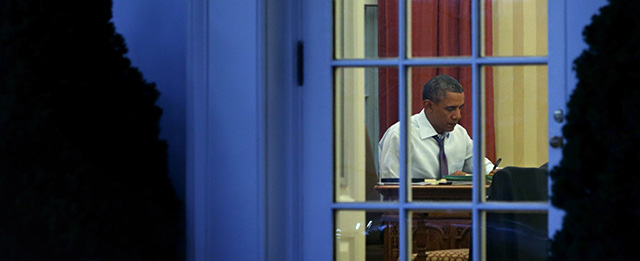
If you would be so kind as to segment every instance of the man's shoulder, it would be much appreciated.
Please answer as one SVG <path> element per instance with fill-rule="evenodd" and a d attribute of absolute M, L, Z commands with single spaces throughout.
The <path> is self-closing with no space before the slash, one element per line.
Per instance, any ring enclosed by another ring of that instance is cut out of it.
<path fill-rule="evenodd" d="M 461 125 L 460 124 L 456 124 L 455 128 L 454 128 L 453 132 L 459 131 L 463 131 L 466 132 L 466 128 L 465 128 Z"/>
<path fill-rule="evenodd" d="M 454 127 L 454 129 L 451 133 L 456 136 L 465 136 L 470 137 L 467 131 L 462 125 L 458 124 Z"/>
<path fill-rule="evenodd" d="M 385 131 L 385 135 L 388 134 L 398 134 L 399 132 L 400 126 L 400 122 L 397 122 L 392 125 Z M 410 128 L 418 128 L 419 126 L 419 125 L 415 118 L 413 117 L 412 116 L 408 126 Z"/>
<path fill-rule="evenodd" d="M 387 129 L 384 134 L 383 136 L 386 136 L 392 134 L 398 134 L 399 132 L 399 122 L 396 122 L 388 128 Z"/>
<path fill-rule="evenodd" d="M 388 127 L 383 136 L 383 140 L 385 136 L 389 136 L 394 135 L 392 136 L 397 136 L 399 135 L 400 123 L 399 121 Z M 413 115 L 409 118 L 409 122 L 408 127 L 414 129 L 420 128 L 419 119 L 420 116 L 424 117 L 424 114 L 422 114 L 418 113 Z"/>

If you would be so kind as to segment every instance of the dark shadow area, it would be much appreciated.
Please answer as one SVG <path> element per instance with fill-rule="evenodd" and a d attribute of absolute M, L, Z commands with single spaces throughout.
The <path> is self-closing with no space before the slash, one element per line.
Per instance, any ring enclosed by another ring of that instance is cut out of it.
<path fill-rule="evenodd" d="M 487 212 L 486 219 L 487 260 L 546 260 L 549 247 L 547 213 L 497 212 Z M 495 173 L 492 179 L 489 195 L 489 201 L 530 202 L 543 202 L 548 200 L 548 192 L 547 185 L 548 176 L 546 164 L 539 168 L 529 168 L 507 167 Z"/>
<path fill-rule="evenodd" d="M 154 83 L 147 82 L 139 70 L 131 65 L 123 36 L 116 33 L 112 22 L 111 1 L 56 1 L 9 0 L 0 2 L 0 207 L 0 256 L 5 260 L 184 260 L 183 250 L 178 250 L 184 234 L 182 205 L 168 177 L 166 142 L 158 138 L 161 110 L 156 104 L 159 94 Z"/>

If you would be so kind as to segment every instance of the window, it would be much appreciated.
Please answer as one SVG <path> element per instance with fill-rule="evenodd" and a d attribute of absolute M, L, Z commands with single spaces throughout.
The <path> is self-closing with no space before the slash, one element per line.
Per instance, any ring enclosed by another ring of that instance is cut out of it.
<path fill-rule="evenodd" d="M 382 257 L 389 260 L 410 259 L 415 255 L 433 254 L 435 250 L 472 249 L 476 261 L 482 258 L 546 255 L 547 218 L 548 204 L 546 198 L 497 195 L 496 188 L 501 181 L 493 181 L 494 176 L 485 175 L 485 158 L 494 163 L 501 157 L 501 167 L 512 167 L 517 171 L 528 171 L 537 177 L 526 181 L 531 195 L 546 195 L 545 164 L 549 161 L 547 147 L 547 2 L 542 0 L 455 0 L 441 1 L 353 0 L 334 0 L 333 5 L 333 59 L 330 64 L 333 72 L 332 106 L 333 116 L 333 174 L 334 257 L 338 260 L 362 260 Z M 450 185 L 425 185 L 412 183 L 410 178 L 418 176 L 412 150 L 417 145 L 411 137 L 417 133 L 410 123 L 423 109 L 422 88 L 426 81 L 438 74 L 448 74 L 462 84 L 465 94 L 459 123 L 473 140 L 473 165 L 471 177 L 449 177 Z M 397 121 L 399 137 L 397 157 L 399 164 L 392 170 L 399 175 L 398 185 L 381 182 L 380 166 L 385 157 L 379 149 L 378 142 Z M 537 246 L 534 252 L 526 252 L 524 247 Z M 493 248 L 501 240 L 502 250 Z M 507 242 L 511 243 L 507 253 L 503 251 Z M 499 233 L 500 230 L 510 230 L 516 233 Z"/>

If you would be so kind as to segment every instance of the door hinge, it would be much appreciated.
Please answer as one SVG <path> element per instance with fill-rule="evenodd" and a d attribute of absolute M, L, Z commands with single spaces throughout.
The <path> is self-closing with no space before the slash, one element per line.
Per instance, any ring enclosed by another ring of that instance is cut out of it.
<path fill-rule="evenodd" d="M 303 42 L 298 40 L 297 45 L 297 51 L 296 49 L 297 55 L 297 82 L 298 86 L 302 86 L 304 82 L 304 57 Z"/>

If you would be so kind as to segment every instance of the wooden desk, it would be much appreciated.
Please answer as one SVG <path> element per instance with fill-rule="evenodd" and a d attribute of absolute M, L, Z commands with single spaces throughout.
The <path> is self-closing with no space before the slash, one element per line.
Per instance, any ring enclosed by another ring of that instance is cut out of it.
<path fill-rule="evenodd" d="M 471 212 L 436 212 L 424 213 L 414 213 L 411 226 L 413 252 L 418 254 L 418 257 L 427 257 L 423 254 L 427 251 L 445 249 L 452 249 L 469 248 L 471 243 Z M 472 195 L 472 185 L 416 185 L 412 187 L 413 199 L 417 201 L 471 201 Z M 386 225 L 384 232 L 384 256 L 385 260 L 397 260 L 399 256 L 398 250 L 399 246 L 398 213 L 385 213 L 383 216 L 383 221 Z M 398 201 L 398 185 L 378 185 L 374 187 L 383 196 L 385 201 Z"/>
<path fill-rule="evenodd" d="M 433 201 L 437 200 L 442 201 L 471 201 L 472 197 L 472 185 L 414 185 L 412 188 L 413 199 L 422 201 L 425 200 Z M 385 201 L 398 201 L 398 193 L 399 185 L 378 185 L 374 188 L 383 196 Z"/>

